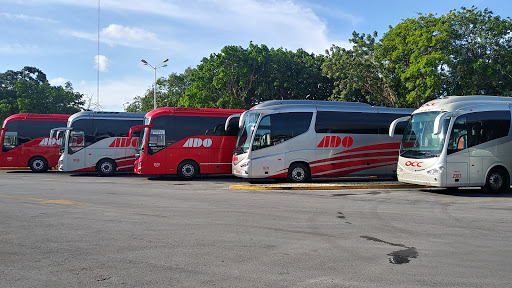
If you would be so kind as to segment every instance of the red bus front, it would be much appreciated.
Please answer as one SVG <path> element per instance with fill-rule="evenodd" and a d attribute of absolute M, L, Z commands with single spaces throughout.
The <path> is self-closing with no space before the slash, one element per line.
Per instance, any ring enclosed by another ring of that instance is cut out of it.
<path fill-rule="evenodd" d="M 145 121 L 145 125 L 137 127 L 142 129 L 139 149 L 134 171 L 138 174 L 157 175 L 174 174 L 186 179 L 195 177 L 200 174 L 230 174 L 232 153 L 235 146 L 238 129 L 238 119 L 234 117 L 226 129 L 225 125 L 227 118 L 231 115 L 243 112 L 242 110 L 173 108 L 160 108 L 147 113 Z"/>
<path fill-rule="evenodd" d="M 25 167 L 29 167 L 36 172 L 42 172 L 57 165 L 59 157 L 59 151 L 62 139 L 49 138 L 50 130 L 57 127 L 66 127 L 69 115 L 48 114 L 15 114 L 5 119 L 0 136 L 0 142 L 2 145 L 0 152 L 0 167 L 14 168 Z"/>

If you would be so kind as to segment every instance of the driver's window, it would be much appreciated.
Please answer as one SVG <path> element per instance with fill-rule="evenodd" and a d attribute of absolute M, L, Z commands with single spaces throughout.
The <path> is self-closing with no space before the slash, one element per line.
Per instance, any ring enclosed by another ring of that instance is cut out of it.
<path fill-rule="evenodd" d="M 69 154 L 73 154 L 81 150 L 85 147 L 84 135 L 84 131 L 70 131 L 69 153 Z"/>
<path fill-rule="evenodd" d="M 166 139 L 165 130 L 161 129 L 150 129 L 149 137 L 148 142 L 148 153 L 151 155 L 156 153 L 160 151 L 165 148 L 166 143 Z"/>
<path fill-rule="evenodd" d="M 259 125 L 254 137 L 253 143 L 252 150 L 257 150 L 270 146 L 270 123 L 270 116 L 268 115 L 262 118 Z"/>
<path fill-rule="evenodd" d="M 13 132 L 5 131 L 3 146 L 3 152 L 6 152 L 18 146 L 18 141 L 17 132 Z"/>
<path fill-rule="evenodd" d="M 462 150 L 467 148 L 467 122 L 465 116 L 459 116 L 455 121 L 451 132 L 449 141 L 448 146 L 448 154 L 454 153 Z"/>

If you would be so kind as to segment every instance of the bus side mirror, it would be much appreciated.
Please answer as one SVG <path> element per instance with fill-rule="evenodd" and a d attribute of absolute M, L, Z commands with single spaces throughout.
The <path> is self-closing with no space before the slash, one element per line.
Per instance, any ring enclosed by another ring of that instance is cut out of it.
<path fill-rule="evenodd" d="M 434 135 L 439 135 L 441 132 L 441 126 L 444 121 L 447 117 L 455 117 L 459 115 L 460 115 L 460 113 L 454 112 L 446 112 L 439 114 L 435 119 L 434 123 L 433 132 Z"/>
<path fill-rule="evenodd" d="M 401 117 L 394 120 L 390 125 L 389 131 L 389 135 L 390 137 L 394 137 L 395 128 L 399 122 L 404 122 L 409 120 L 411 116 L 403 116 L 405 117 Z"/>

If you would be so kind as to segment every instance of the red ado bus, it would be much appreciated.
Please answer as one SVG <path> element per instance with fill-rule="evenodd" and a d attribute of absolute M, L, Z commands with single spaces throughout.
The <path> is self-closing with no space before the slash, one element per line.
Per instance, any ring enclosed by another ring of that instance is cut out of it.
<path fill-rule="evenodd" d="M 185 108 L 165 107 L 156 109 L 147 113 L 144 120 L 144 125 L 133 126 L 129 132 L 141 131 L 134 171 L 138 174 L 158 175 L 171 174 L 176 174 L 182 178 L 187 179 L 193 178 L 200 174 L 230 174 L 232 153 L 235 146 L 238 130 L 239 114 L 245 110 L 225 109 L 193 108 Z"/>
<path fill-rule="evenodd" d="M 57 165 L 59 157 L 59 150 L 62 139 L 50 138 L 48 136 L 52 128 L 65 126 L 70 115 L 50 114 L 15 114 L 6 118 L 1 129 L 0 140 L 2 144 L 2 148 L 0 152 L 0 167 L 16 168 L 17 167 L 28 167 L 35 172 L 43 172 Z"/>

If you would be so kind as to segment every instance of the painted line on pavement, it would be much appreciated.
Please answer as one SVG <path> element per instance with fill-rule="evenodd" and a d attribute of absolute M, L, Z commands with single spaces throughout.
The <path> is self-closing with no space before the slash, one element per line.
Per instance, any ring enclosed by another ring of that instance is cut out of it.
<path fill-rule="evenodd" d="M 0 194 L 0 197 L 7 198 L 25 200 L 35 201 L 48 204 L 56 204 L 75 205 L 92 205 L 89 203 L 80 202 L 69 200 L 53 200 L 34 198 L 15 196 L 4 195 Z"/>
<path fill-rule="evenodd" d="M 367 185 L 324 185 L 292 184 L 249 184 L 245 185 L 241 184 L 230 185 L 229 189 L 252 190 L 332 190 L 355 189 L 385 189 L 408 188 L 421 188 L 426 186 L 411 184 L 389 184 Z"/>

